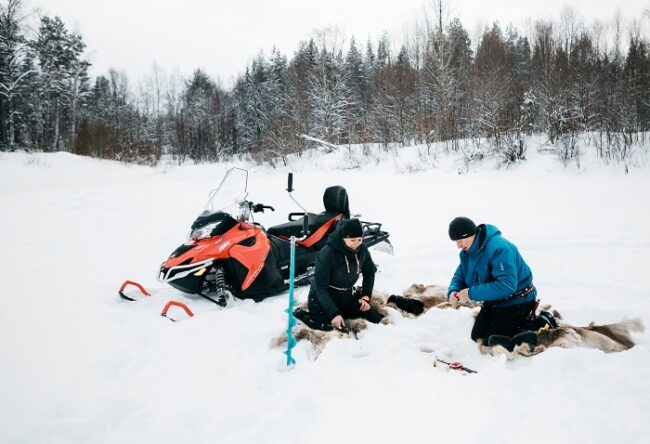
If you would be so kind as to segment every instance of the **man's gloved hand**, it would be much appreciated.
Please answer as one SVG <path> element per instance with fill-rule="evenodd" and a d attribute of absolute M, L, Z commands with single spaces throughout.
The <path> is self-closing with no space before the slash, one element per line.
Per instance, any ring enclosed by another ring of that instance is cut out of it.
<path fill-rule="evenodd" d="M 457 296 L 460 303 L 464 305 L 468 304 L 472 301 L 469 297 L 469 289 L 467 288 L 460 291 Z"/>
<path fill-rule="evenodd" d="M 452 307 L 456 307 L 458 305 L 459 301 L 458 296 L 458 292 L 456 291 L 454 291 L 450 293 L 449 297 L 449 301 L 452 306 Z"/>
<path fill-rule="evenodd" d="M 412 314 L 419 315 L 423 313 L 424 309 L 424 305 L 421 301 L 414 299 L 409 298 L 398 295 L 391 295 L 388 299 L 387 303 L 393 303 L 399 308 L 407 312 Z"/>

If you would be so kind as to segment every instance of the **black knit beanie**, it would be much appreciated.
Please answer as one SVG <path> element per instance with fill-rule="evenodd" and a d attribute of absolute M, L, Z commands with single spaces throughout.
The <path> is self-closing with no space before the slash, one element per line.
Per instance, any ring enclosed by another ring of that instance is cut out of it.
<path fill-rule="evenodd" d="M 470 219 L 466 217 L 457 217 L 453 219 L 449 226 L 449 237 L 454 241 L 467 238 L 477 233 L 477 227 L 474 222 Z"/>
<path fill-rule="evenodd" d="M 363 236 L 363 229 L 361 224 L 358 219 L 351 219 L 346 222 L 341 229 L 343 238 L 357 238 Z"/>

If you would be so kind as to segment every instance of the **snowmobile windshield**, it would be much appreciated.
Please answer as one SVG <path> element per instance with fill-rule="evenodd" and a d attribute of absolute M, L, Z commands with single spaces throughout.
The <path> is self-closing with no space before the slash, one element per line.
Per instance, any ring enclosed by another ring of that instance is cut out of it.
<path fill-rule="evenodd" d="M 228 213 L 233 217 L 237 219 L 240 213 L 240 209 L 242 205 L 246 200 L 247 194 L 247 185 L 248 171 L 240 168 L 231 168 L 226 173 L 219 186 L 210 193 L 209 199 L 202 214 L 205 215 L 220 212 Z"/>
<path fill-rule="evenodd" d="M 248 220 L 250 208 L 246 200 L 247 194 L 247 171 L 239 168 L 231 168 L 226 173 L 219 186 L 211 192 L 204 210 L 193 223 L 188 237 L 192 240 L 199 240 L 211 236 L 222 234 L 236 224 L 238 220 Z"/>

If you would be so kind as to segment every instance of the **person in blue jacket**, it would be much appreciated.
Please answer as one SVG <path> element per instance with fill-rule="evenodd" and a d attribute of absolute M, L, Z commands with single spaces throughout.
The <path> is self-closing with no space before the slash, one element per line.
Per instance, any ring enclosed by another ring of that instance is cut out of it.
<path fill-rule="evenodd" d="M 493 225 L 483 224 L 476 226 L 473 221 L 465 217 L 457 217 L 449 224 L 449 235 L 460 250 L 460 263 L 455 272 L 448 289 L 449 302 L 454 306 L 472 301 L 481 302 L 482 306 L 474 324 L 471 334 L 471 339 L 490 346 L 501 345 L 510 350 L 516 345 L 526 342 L 535 345 L 536 337 L 535 332 L 521 331 L 521 327 L 532 312 L 537 292 L 533 282 L 533 274 L 516 247 L 502 236 L 500 231 Z"/>

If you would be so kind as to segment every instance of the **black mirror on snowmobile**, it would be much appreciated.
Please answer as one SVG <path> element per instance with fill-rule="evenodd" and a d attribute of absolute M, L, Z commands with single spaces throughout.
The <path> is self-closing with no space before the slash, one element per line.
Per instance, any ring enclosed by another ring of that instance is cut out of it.
<path fill-rule="evenodd" d="M 290 194 L 293 190 L 293 173 L 289 172 L 291 173 L 288 173 L 288 186 L 287 190 Z"/>

